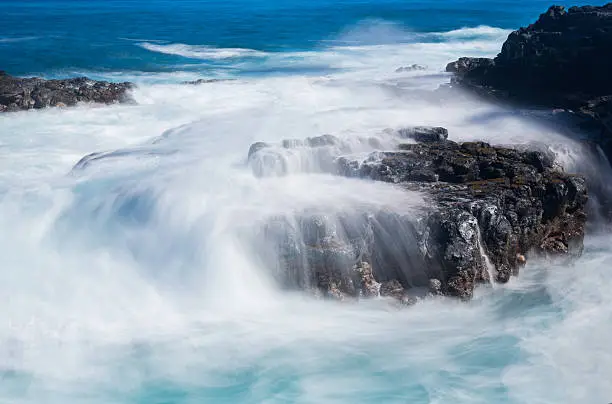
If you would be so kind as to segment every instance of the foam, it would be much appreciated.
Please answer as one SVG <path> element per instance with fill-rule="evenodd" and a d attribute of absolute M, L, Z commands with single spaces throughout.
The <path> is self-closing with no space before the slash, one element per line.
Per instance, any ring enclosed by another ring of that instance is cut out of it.
<path fill-rule="evenodd" d="M 160 44 L 148 42 L 142 42 L 137 45 L 152 52 L 156 52 L 166 54 L 198 59 L 209 60 L 216 60 L 251 57 L 263 57 L 268 55 L 264 52 L 249 49 L 237 48 L 217 48 L 206 46 L 201 46 L 182 44 Z"/>
<path fill-rule="evenodd" d="M 33 36 L 29 36 L 27 37 L 15 37 L 11 38 L 7 37 L 0 37 L 0 44 L 7 44 L 23 42 L 38 39 L 38 37 Z"/>
<path fill-rule="evenodd" d="M 481 25 L 476 27 L 466 27 L 446 32 L 442 32 L 434 34 L 452 40 L 463 39 L 488 38 L 496 41 L 500 39 L 504 40 L 513 31 L 495 27 Z"/>
<path fill-rule="evenodd" d="M 0 117 L 0 221 L 3 268 L 0 272 L 0 378 L 0 402 L 80 402 L 151 401 L 151 392 L 212 402 L 474 402 L 601 402 L 609 399 L 610 359 L 606 349 L 610 336 L 606 260 L 610 260 L 609 237 L 594 239 L 578 267 L 530 262 L 520 278 L 498 289 L 478 289 L 476 299 L 469 304 L 433 299 L 408 310 L 396 310 L 389 302 L 376 300 L 350 305 L 319 301 L 280 291 L 269 271 L 251 252 L 256 227 L 273 215 L 295 216 L 311 208 L 332 215 L 349 210 L 386 208 L 410 216 L 423 204 L 422 197 L 390 185 L 325 175 L 302 153 L 289 175 L 257 179 L 246 162 L 250 144 L 259 140 L 276 145 L 284 139 L 331 134 L 365 155 L 374 149 L 358 139 L 375 136 L 385 148 L 394 146 L 390 129 L 414 125 L 447 126 L 451 140 L 479 140 L 507 144 L 542 143 L 556 147 L 566 168 L 582 168 L 587 158 L 578 142 L 554 127 L 542 125 L 533 115 L 488 104 L 457 93 L 444 101 L 423 92 L 448 80 L 441 72 L 445 63 L 469 51 L 490 56 L 499 45 L 494 40 L 462 39 L 453 43 L 408 43 L 339 47 L 265 58 L 271 68 L 299 58 L 305 64 L 333 67 L 324 75 L 263 75 L 196 86 L 171 84 L 184 76 L 169 77 L 166 84 L 143 84 L 133 92 L 138 105 L 90 106 L 6 114 Z M 86 153 L 111 151 L 80 170 L 71 169 Z M 413 63 L 428 65 L 426 72 L 394 73 L 397 67 Z M 240 62 L 234 68 L 249 69 Z"/>

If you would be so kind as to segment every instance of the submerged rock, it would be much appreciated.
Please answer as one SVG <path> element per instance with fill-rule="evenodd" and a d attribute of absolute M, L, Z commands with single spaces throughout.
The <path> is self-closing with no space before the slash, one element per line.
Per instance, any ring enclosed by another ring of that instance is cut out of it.
<path fill-rule="evenodd" d="M 483 94 L 492 95 L 505 99 L 557 108 L 569 109 L 598 123 L 601 133 L 598 140 L 608 155 L 612 156 L 612 62 L 612 3 L 599 7 L 590 6 L 565 8 L 560 6 L 552 6 L 534 23 L 511 33 L 503 45 L 500 53 L 494 59 L 474 58 L 462 58 L 449 64 L 446 70 L 455 74 L 452 82 Z"/>
<path fill-rule="evenodd" d="M 128 93 L 134 86 L 130 83 L 113 83 L 92 80 L 84 77 L 79 78 L 56 80 L 47 80 L 40 78 L 20 78 L 11 76 L 4 72 L 0 71 L 0 112 L 5 112 L 52 107 L 60 107 L 73 106 L 80 102 L 86 102 L 106 104 L 130 101 Z"/>
<path fill-rule="evenodd" d="M 228 81 L 231 79 L 196 79 L 198 80 L 186 81 L 182 82 L 182 84 L 189 85 L 197 85 L 215 83 L 224 81 Z"/>
<path fill-rule="evenodd" d="M 354 270 L 358 275 L 360 287 L 360 292 L 361 296 L 366 297 L 378 297 L 380 293 L 381 284 L 375 280 L 372 269 L 372 267 L 369 263 L 365 262 L 358 262 L 354 268 Z"/>
<path fill-rule="evenodd" d="M 442 282 L 439 280 L 434 278 L 429 280 L 429 293 L 434 296 L 443 294 L 442 293 Z"/>
<path fill-rule="evenodd" d="M 405 294 L 405 290 L 401 283 L 397 280 L 392 280 L 382 283 L 380 290 L 380 295 L 384 297 L 392 297 L 397 299 L 401 299 Z"/>
<path fill-rule="evenodd" d="M 404 66 L 400 67 L 395 70 L 396 73 L 399 73 L 413 71 L 422 71 L 426 70 L 426 67 L 418 64 L 411 64 L 413 65 Z"/>
<path fill-rule="evenodd" d="M 445 139 L 448 133 L 444 128 L 414 128 L 404 130 L 405 138 L 419 138 L 422 143 L 402 144 L 397 151 L 375 152 L 369 157 L 335 156 L 336 166 L 327 168 L 331 174 L 389 182 L 426 195 L 428 204 L 415 214 L 410 215 L 383 208 L 363 208 L 355 211 L 332 214 L 304 212 L 291 220 L 281 218 L 266 224 L 262 237 L 275 252 L 271 256 L 280 257 L 277 276 L 285 286 L 301 289 L 315 289 L 330 297 L 351 298 L 381 296 L 405 301 L 411 289 L 421 288 L 433 295 L 443 294 L 469 300 L 478 283 L 507 282 L 524 265 L 529 254 L 559 254 L 573 257 L 581 254 L 586 218 L 587 189 L 583 177 L 563 173 L 555 168 L 553 155 L 544 151 L 523 150 L 492 146 L 483 142 L 456 143 Z M 249 152 L 251 157 L 266 150 L 267 145 L 254 144 Z M 317 148 L 321 143 L 308 140 L 299 144 Z"/>

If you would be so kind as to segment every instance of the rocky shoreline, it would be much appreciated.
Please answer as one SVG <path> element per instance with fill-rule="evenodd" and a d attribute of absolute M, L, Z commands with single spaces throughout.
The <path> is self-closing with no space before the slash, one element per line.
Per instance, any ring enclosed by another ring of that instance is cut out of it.
<path fill-rule="evenodd" d="M 541 106 L 568 110 L 598 132 L 594 140 L 601 146 L 608 158 L 612 157 L 612 61 L 612 3 L 599 7 L 590 6 L 565 8 L 560 6 L 552 6 L 534 23 L 511 33 L 503 45 L 500 53 L 494 59 L 465 57 L 448 64 L 445 70 L 454 74 L 452 84 L 474 91 L 479 94 L 530 106 Z"/>
<path fill-rule="evenodd" d="M 398 146 L 391 150 L 379 146 L 375 137 L 362 140 L 375 150 L 365 157 L 351 151 L 351 145 L 330 134 L 306 139 L 288 139 L 276 145 L 258 142 L 251 146 L 247 157 L 254 174 L 259 177 L 287 174 L 287 151 L 313 162 L 315 171 L 336 176 L 391 183 L 424 196 L 427 202 L 415 216 L 380 208 L 330 215 L 325 212 L 300 212 L 297 218 L 273 217 L 260 230 L 262 261 L 273 255 L 278 262 L 269 262 L 269 267 L 277 267 L 278 281 L 289 289 L 306 290 L 321 296 L 341 300 L 380 296 L 392 298 L 404 304 L 411 304 L 418 291 L 470 300 L 478 283 L 507 283 L 531 257 L 541 255 L 574 258 L 582 253 L 586 221 L 587 187 L 585 178 L 567 173 L 555 165 L 554 155 L 545 150 L 503 147 L 480 142 L 458 143 L 448 139 L 449 132 L 443 127 L 412 127 L 392 131 Z M 612 3 L 601 7 L 552 7 L 533 24 L 511 33 L 497 58 L 461 58 L 445 68 L 454 75 L 450 84 L 505 101 L 569 110 L 599 129 L 598 143 L 608 156 L 612 156 L 612 55 Z M 0 72 L 0 112 L 75 105 L 81 102 L 110 104 L 130 101 L 131 83 L 111 83 L 81 78 L 63 80 L 23 79 Z M 83 167 L 99 155 L 93 154 L 83 159 L 75 168 Z M 204 84 L 215 80 L 197 80 L 186 84 Z M 401 69 L 418 69 L 417 64 Z"/>
<path fill-rule="evenodd" d="M 0 112 L 9 112 L 33 109 L 40 109 L 50 107 L 58 107 L 73 106 L 79 103 L 90 103 L 111 104 L 131 101 L 129 91 L 135 86 L 131 83 L 112 83 L 92 80 L 85 77 L 56 80 L 47 80 L 40 78 L 20 78 L 9 75 L 5 72 L 0 71 Z"/>
<path fill-rule="evenodd" d="M 418 127 L 398 130 L 395 135 L 403 141 L 398 150 L 374 152 L 364 159 L 352 156 L 340 138 L 327 135 L 302 140 L 287 140 L 280 145 L 254 144 L 249 151 L 249 163 L 257 176 L 282 175 L 283 149 L 302 151 L 318 157 L 320 170 L 334 175 L 388 182 L 425 195 L 429 205 L 416 217 L 385 210 L 364 211 L 356 216 L 330 219 L 323 214 L 305 214 L 299 218 L 299 230 L 287 231 L 287 224 L 277 220 L 264 229 L 262 237 L 270 236 L 270 242 L 278 244 L 279 236 L 287 239 L 279 244 L 277 253 L 283 258 L 282 284 L 339 299 L 354 298 L 379 294 L 408 302 L 414 290 L 429 289 L 429 293 L 446 295 L 469 300 L 477 283 L 506 283 L 532 255 L 549 254 L 571 258 L 581 255 L 586 221 L 585 207 L 588 197 L 584 178 L 566 173 L 554 166 L 554 156 L 542 151 L 523 150 L 492 146 L 482 142 L 457 143 L 447 139 L 449 133 L 443 128 Z M 334 150 L 347 150 L 347 155 L 334 155 Z"/>

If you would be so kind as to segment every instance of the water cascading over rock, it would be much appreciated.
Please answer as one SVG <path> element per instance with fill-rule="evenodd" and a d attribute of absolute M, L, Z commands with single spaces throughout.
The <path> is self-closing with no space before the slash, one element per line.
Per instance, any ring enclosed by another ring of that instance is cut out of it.
<path fill-rule="evenodd" d="M 386 295 L 409 303 L 413 295 L 428 291 L 470 300 L 477 283 L 506 282 L 524 265 L 524 256 L 531 254 L 552 254 L 572 257 L 581 253 L 586 217 L 584 210 L 588 198 L 584 178 L 560 171 L 554 164 L 554 154 L 543 151 L 497 147 L 481 142 L 457 143 L 447 140 L 448 132 L 445 128 L 414 127 L 389 132 L 399 145 L 395 151 L 356 152 L 347 142 L 329 135 L 298 141 L 286 141 L 279 145 L 256 143 L 249 149 L 248 161 L 255 174 L 261 177 L 313 172 L 359 179 L 363 181 L 383 181 L 424 195 L 429 204 L 407 215 L 388 208 L 361 206 L 335 212 L 308 210 L 297 212 L 291 217 L 281 216 L 270 219 L 261 231 L 270 265 L 276 269 L 276 277 L 285 287 L 311 291 L 339 299 Z"/>

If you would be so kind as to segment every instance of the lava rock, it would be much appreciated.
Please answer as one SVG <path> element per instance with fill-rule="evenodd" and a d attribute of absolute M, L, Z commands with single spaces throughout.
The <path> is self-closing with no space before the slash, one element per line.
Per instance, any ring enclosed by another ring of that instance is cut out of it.
<path fill-rule="evenodd" d="M 256 142 L 251 145 L 248 152 L 248 156 L 247 158 L 249 159 L 255 154 L 261 150 L 267 148 L 271 147 L 268 143 L 262 142 Z"/>
<path fill-rule="evenodd" d="M 373 162 L 363 163 L 368 169 L 355 168 L 363 177 L 403 185 L 409 189 L 425 192 L 433 202 L 422 220 L 424 228 L 418 236 L 418 243 L 425 246 L 423 257 L 425 261 L 427 280 L 417 285 L 427 287 L 428 279 L 438 279 L 442 284 L 440 290 L 445 294 L 467 300 L 471 298 L 475 284 L 486 282 L 507 282 L 512 275 L 517 275 L 529 252 L 578 256 L 582 250 L 586 219 L 585 208 L 588 198 L 585 178 L 556 170 L 551 155 L 543 151 L 519 150 L 493 146 L 483 142 L 468 142 L 460 144 L 448 140 L 444 142 L 409 144 L 400 145 L 400 151 L 384 152 L 381 158 Z M 424 170 L 438 177 L 436 183 L 423 174 Z M 358 161 L 348 162 L 346 156 L 342 164 L 360 166 Z M 408 289 L 413 285 L 401 284 Z"/>
<path fill-rule="evenodd" d="M 414 71 L 422 71 L 426 70 L 426 67 L 418 64 L 411 64 L 413 65 L 399 67 L 394 71 L 397 73 L 407 72 Z"/>
<path fill-rule="evenodd" d="M 401 283 L 397 280 L 390 280 L 392 281 L 382 282 L 380 289 L 380 295 L 384 297 L 392 297 L 397 299 L 401 299 L 405 294 L 405 290 Z"/>
<path fill-rule="evenodd" d="M 398 133 L 401 138 L 407 138 L 412 139 L 418 142 L 427 143 L 445 141 L 448 137 L 448 129 L 441 127 L 432 127 L 418 126 L 420 127 L 405 128 L 398 130 Z"/>
<path fill-rule="evenodd" d="M 39 78 L 19 78 L 11 76 L 4 72 L 0 72 L 0 112 L 7 112 L 32 109 L 40 109 L 50 107 L 60 107 L 73 106 L 81 102 L 108 104 L 131 101 L 129 92 L 134 86 L 130 83 L 113 83 L 92 80 L 84 77 L 59 80 L 47 80 Z"/>
<path fill-rule="evenodd" d="M 271 246 L 262 249 L 263 257 L 280 257 L 278 278 L 287 287 L 315 291 L 331 298 L 353 299 L 387 295 L 401 302 L 416 288 L 465 300 L 471 299 L 478 283 L 506 282 L 520 271 L 530 253 L 562 255 L 572 259 L 581 254 L 586 220 L 587 186 L 584 178 L 557 170 L 552 155 L 544 150 L 516 149 L 493 146 L 484 142 L 456 142 L 445 140 L 400 145 L 396 151 L 372 152 L 366 159 L 361 154 L 336 157 L 336 167 L 326 166 L 329 174 L 387 182 L 424 194 L 428 203 L 416 212 L 405 214 L 382 207 L 363 207 L 353 211 L 330 214 L 297 213 L 295 217 L 266 224 L 262 239 Z M 338 142 L 335 137 L 323 136 L 300 141 L 304 152 Z M 262 154 L 267 145 L 255 143 L 249 154 Z M 448 135 L 445 129 L 434 128 L 433 133 Z M 271 247 L 276 254 L 266 253 Z"/>
<path fill-rule="evenodd" d="M 375 280 L 372 269 L 372 266 L 366 262 L 360 262 L 354 266 L 354 271 L 358 274 L 360 286 L 360 290 L 361 296 L 366 297 L 376 297 L 380 295 L 381 284 Z"/>
<path fill-rule="evenodd" d="M 452 73 L 462 75 L 467 73 L 476 71 L 479 69 L 486 69 L 491 67 L 495 65 L 494 60 L 487 58 L 478 58 L 462 57 L 456 61 L 449 63 L 446 67 L 446 71 Z"/>
<path fill-rule="evenodd" d="M 612 2 L 599 7 L 590 6 L 565 8 L 560 6 L 552 6 L 534 23 L 511 33 L 503 45 L 501 51 L 494 59 L 478 58 L 462 58 L 447 65 L 446 70 L 454 74 L 453 83 L 470 89 L 484 95 L 492 95 L 502 99 L 571 110 L 580 116 L 593 121 L 600 129 L 601 134 L 596 139 L 610 158 L 612 154 L 612 61 Z"/>
<path fill-rule="evenodd" d="M 437 279 L 433 278 L 429 280 L 429 282 L 428 291 L 430 295 L 436 296 L 437 295 L 442 295 L 442 282 Z"/>

